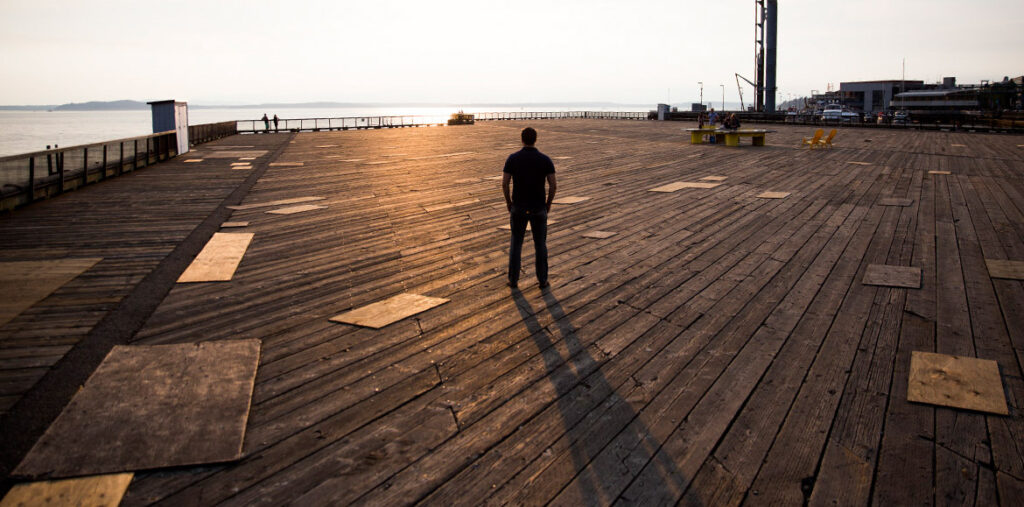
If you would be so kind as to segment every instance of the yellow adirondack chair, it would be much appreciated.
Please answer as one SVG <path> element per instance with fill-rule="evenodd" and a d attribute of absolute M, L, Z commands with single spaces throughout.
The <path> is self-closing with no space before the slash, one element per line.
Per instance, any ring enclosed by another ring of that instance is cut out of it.
<path fill-rule="evenodd" d="M 832 129 L 829 134 L 826 138 L 818 141 L 818 145 L 823 147 L 832 148 L 832 141 L 837 133 L 837 129 Z"/>
<path fill-rule="evenodd" d="M 822 137 L 824 133 L 823 129 L 817 129 L 814 134 L 813 138 L 809 139 L 803 137 L 803 145 L 809 146 L 809 149 L 813 149 L 820 142 Z"/>

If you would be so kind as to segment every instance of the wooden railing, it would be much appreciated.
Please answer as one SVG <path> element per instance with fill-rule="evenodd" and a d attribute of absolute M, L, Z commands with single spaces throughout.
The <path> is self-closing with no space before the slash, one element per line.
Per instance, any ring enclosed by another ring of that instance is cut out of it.
<path fill-rule="evenodd" d="M 189 131 L 189 139 L 190 145 L 196 145 L 237 134 L 237 123 L 234 121 L 223 122 L 197 125 L 191 125 L 188 127 Z"/>

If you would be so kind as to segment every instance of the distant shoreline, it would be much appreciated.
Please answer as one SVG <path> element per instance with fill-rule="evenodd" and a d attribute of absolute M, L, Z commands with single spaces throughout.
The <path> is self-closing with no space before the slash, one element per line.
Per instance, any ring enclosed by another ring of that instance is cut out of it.
<path fill-rule="evenodd" d="M 528 106 L 541 109 L 545 107 L 573 107 L 588 108 L 622 106 L 641 106 L 649 108 L 651 105 L 595 101 L 595 102 L 490 103 L 468 103 L 464 104 L 416 102 L 394 103 L 369 102 L 365 103 L 323 102 L 288 103 L 271 103 L 247 105 L 215 105 L 189 104 L 190 109 L 257 109 L 261 108 L 272 109 L 303 108 L 377 108 L 386 107 L 390 108 L 413 107 L 477 108 L 483 106 L 492 106 L 518 108 Z M 102 102 L 98 101 L 82 103 L 71 103 L 56 105 L 0 105 L 0 111 L 116 111 L 149 110 L 150 106 L 144 102 L 128 100 Z"/>

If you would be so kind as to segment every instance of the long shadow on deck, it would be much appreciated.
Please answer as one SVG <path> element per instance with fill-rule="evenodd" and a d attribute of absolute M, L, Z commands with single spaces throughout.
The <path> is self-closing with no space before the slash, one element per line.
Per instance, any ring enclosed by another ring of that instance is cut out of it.
<path fill-rule="evenodd" d="M 536 317 L 537 312 L 519 290 L 513 289 L 512 293 L 516 306 L 544 359 L 548 375 L 558 395 L 558 404 L 576 473 L 572 482 L 556 495 L 578 505 L 607 505 L 620 500 L 630 501 L 620 496 L 644 468 L 655 467 L 657 480 L 643 486 L 647 495 L 656 498 L 678 498 L 689 482 L 673 462 L 657 452 L 662 444 L 654 438 L 627 400 L 621 398 L 599 369 L 601 365 L 580 342 L 577 330 L 565 313 L 552 289 L 543 290 L 543 299 L 547 310 L 553 319 L 553 324 L 546 327 L 540 325 Z M 608 392 L 608 396 L 595 402 L 591 410 L 613 410 L 618 414 L 624 412 L 629 421 L 611 437 L 607 438 L 609 442 L 626 442 L 633 446 L 626 457 L 616 454 L 618 472 L 630 476 L 626 481 L 621 478 L 602 477 L 600 467 L 589 466 L 608 444 L 594 445 L 594 426 L 601 423 L 577 424 L 587 419 L 586 414 L 581 414 L 577 399 L 581 393 L 572 393 L 581 383 L 591 393 Z M 556 346 L 558 339 L 564 342 L 568 357 L 564 359 Z M 561 369 L 572 371 L 575 377 L 565 381 Z"/>

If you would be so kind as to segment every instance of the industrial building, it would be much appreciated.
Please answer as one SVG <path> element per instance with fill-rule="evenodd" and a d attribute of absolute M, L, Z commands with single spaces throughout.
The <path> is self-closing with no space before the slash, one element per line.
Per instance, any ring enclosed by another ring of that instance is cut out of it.
<path fill-rule="evenodd" d="M 876 81 L 840 82 L 839 95 L 842 104 L 852 110 L 867 113 L 875 113 L 883 111 L 888 111 L 893 100 L 898 94 L 913 90 L 919 90 L 925 87 L 923 81 L 907 80 L 884 80 Z"/>

